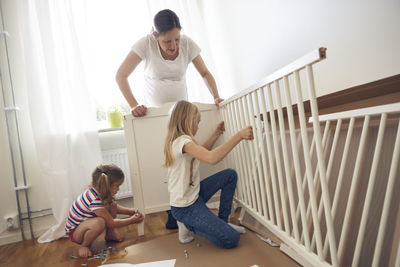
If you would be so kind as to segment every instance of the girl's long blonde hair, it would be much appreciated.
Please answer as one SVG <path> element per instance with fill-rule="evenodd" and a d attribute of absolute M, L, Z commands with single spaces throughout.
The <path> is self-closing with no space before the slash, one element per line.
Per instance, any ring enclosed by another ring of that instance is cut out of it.
<path fill-rule="evenodd" d="M 96 167 L 92 174 L 92 186 L 96 189 L 103 204 L 106 206 L 110 205 L 114 199 L 111 192 L 110 188 L 113 183 L 119 181 L 124 178 L 124 174 L 121 168 L 114 164 L 103 164 L 105 165 L 100 165 Z"/>
<path fill-rule="evenodd" d="M 187 135 L 191 137 L 194 143 L 195 141 L 193 134 L 193 124 L 195 120 L 200 116 L 200 112 L 198 108 L 193 104 L 187 101 L 182 100 L 177 102 L 174 106 L 171 112 L 169 121 L 168 126 L 168 133 L 166 138 L 164 150 L 165 160 L 164 166 L 167 167 L 173 165 L 174 159 L 172 153 L 172 144 L 175 139 L 182 135 Z"/>

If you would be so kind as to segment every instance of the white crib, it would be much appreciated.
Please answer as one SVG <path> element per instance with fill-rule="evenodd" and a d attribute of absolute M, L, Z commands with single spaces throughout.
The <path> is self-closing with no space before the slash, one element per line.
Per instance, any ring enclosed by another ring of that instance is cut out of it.
<path fill-rule="evenodd" d="M 239 173 L 240 181 L 235 199 L 244 207 L 243 212 L 248 212 L 282 241 L 281 249 L 301 264 L 307 266 L 389 266 L 390 257 L 399 259 L 398 250 L 392 248 L 398 245 L 398 237 L 393 238 L 393 234 L 400 223 L 396 219 L 396 213 L 389 214 L 390 207 L 397 212 L 399 208 L 399 196 L 393 195 L 393 191 L 400 186 L 400 176 L 398 171 L 400 148 L 400 128 L 399 123 L 400 103 L 327 115 L 319 116 L 315 92 L 312 65 L 325 58 L 325 49 L 318 49 L 268 77 L 260 83 L 229 99 L 221 105 L 222 118 L 227 122 L 229 136 L 246 124 L 252 124 L 255 131 L 255 141 L 242 143 L 228 155 L 229 165 L 235 167 Z M 308 92 L 311 109 L 310 125 L 308 124 L 304 108 L 304 92 Z M 292 111 L 295 106 L 298 112 Z"/>
<path fill-rule="evenodd" d="M 199 105 L 203 115 L 200 129 L 207 132 L 213 128 L 221 117 L 225 122 L 227 138 L 246 125 L 253 125 L 255 140 L 241 142 L 220 165 L 212 169 L 210 173 L 229 166 L 237 170 L 239 178 L 235 199 L 242 208 L 241 220 L 247 213 L 281 240 L 280 249 L 304 266 L 400 266 L 399 234 L 400 228 L 399 201 L 400 177 L 398 168 L 400 149 L 400 103 L 333 114 L 319 116 L 313 77 L 313 65 L 325 57 L 325 48 L 320 48 L 267 77 L 259 83 L 224 101 L 218 111 L 210 105 Z M 150 110 L 148 118 L 135 119 L 130 116 L 125 117 L 125 127 L 135 204 L 146 213 L 168 209 L 168 192 L 164 183 L 165 171 L 161 166 L 168 110 L 168 106 L 160 109 Z M 311 105 L 311 117 L 309 121 L 303 105 L 307 99 Z M 201 132 L 198 138 L 204 138 L 206 134 Z"/>

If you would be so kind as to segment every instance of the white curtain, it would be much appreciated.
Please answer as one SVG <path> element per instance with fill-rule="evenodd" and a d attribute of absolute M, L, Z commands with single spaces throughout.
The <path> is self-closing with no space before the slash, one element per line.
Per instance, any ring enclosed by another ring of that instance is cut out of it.
<path fill-rule="evenodd" d="M 52 210 L 57 223 L 47 231 L 39 238 L 38 242 L 48 242 L 63 237 L 65 222 L 71 203 L 91 181 L 91 172 L 101 161 L 99 141 L 95 121 L 95 109 L 87 87 L 85 54 L 87 53 L 84 11 L 85 7 L 82 1 L 58 0 L 17 0 L 19 30 L 21 35 L 23 56 L 27 86 L 27 91 L 30 117 L 32 122 L 32 128 L 43 181 L 47 189 Z"/>

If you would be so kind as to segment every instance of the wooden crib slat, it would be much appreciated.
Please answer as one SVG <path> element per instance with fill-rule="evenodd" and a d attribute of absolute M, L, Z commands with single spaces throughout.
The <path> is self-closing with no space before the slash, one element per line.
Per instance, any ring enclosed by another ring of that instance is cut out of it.
<path fill-rule="evenodd" d="M 276 165 L 277 169 L 279 190 L 281 201 L 282 207 L 282 211 L 284 222 L 284 227 L 285 225 L 284 231 L 289 234 L 290 233 L 288 216 L 287 207 L 285 196 L 285 188 L 283 178 L 282 168 L 281 155 L 279 147 L 279 139 L 277 133 L 275 115 L 275 109 L 272 96 L 271 87 L 269 83 L 267 86 L 268 101 L 271 113 L 269 113 L 271 122 L 272 135 L 275 152 Z"/>
<path fill-rule="evenodd" d="M 371 203 L 372 199 L 373 190 L 375 183 L 376 175 L 382 147 L 387 117 L 387 113 L 383 113 L 381 117 L 375 149 L 372 163 L 366 195 L 359 229 L 353 259 L 352 266 L 356 267 L 358 264 L 362 246 L 365 235 L 365 231 Z"/>
<path fill-rule="evenodd" d="M 245 180 L 249 198 L 251 201 L 248 202 L 251 207 L 254 208 L 256 207 L 255 193 L 251 185 L 249 180 L 252 175 L 254 175 L 251 170 L 251 163 L 249 159 L 249 154 L 245 143 L 244 142 L 240 142 L 241 154 L 243 158 L 245 164 L 244 165 L 246 171 L 246 175 Z M 235 107 L 235 109 L 238 115 L 237 116 L 237 131 L 243 128 L 244 126 L 243 115 L 242 113 L 244 112 L 240 105 L 240 101 L 239 99 L 236 101 L 234 101 Z"/>
<path fill-rule="evenodd" d="M 266 200 L 265 186 L 263 177 L 265 177 L 264 171 L 262 168 L 263 162 L 261 156 L 261 152 L 265 149 L 259 145 L 264 141 L 262 139 L 261 126 L 259 120 L 260 115 L 256 120 L 256 115 L 258 115 L 255 110 L 255 106 L 253 98 L 253 95 L 256 95 L 257 91 L 255 92 L 249 95 L 249 99 L 250 117 L 251 122 L 253 126 L 254 137 L 254 141 L 252 142 L 254 146 L 254 151 L 256 159 L 255 163 L 256 163 L 258 171 L 258 176 L 257 176 L 260 189 L 262 209 L 264 216 L 268 216 Z"/>
<path fill-rule="evenodd" d="M 278 81 L 275 81 L 274 83 L 276 91 L 276 100 L 278 112 L 279 132 L 280 132 L 281 146 L 283 153 L 283 158 L 285 174 L 286 180 L 287 190 L 289 201 L 289 205 L 291 214 L 293 233 L 294 231 L 294 236 L 297 242 L 299 242 L 299 232 L 296 217 L 296 209 L 294 201 L 294 194 L 291 175 L 289 158 L 287 148 L 286 135 L 285 122 L 283 116 L 281 96 L 280 89 Z"/>
<path fill-rule="evenodd" d="M 400 120 L 398 126 L 394 147 L 392 159 L 390 167 L 389 176 L 386 188 L 385 196 L 384 201 L 383 208 L 379 225 L 378 233 L 376 242 L 372 264 L 372 267 L 378 267 L 383 244 L 384 237 L 386 229 L 388 216 L 390 211 L 390 203 L 392 199 L 394 189 L 394 185 L 396 180 L 396 175 L 398 171 L 400 162 Z M 400 266 L 400 245 L 399 250 L 397 254 L 397 264 L 394 266 Z"/>
<path fill-rule="evenodd" d="M 233 148 L 231 152 L 230 152 L 232 156 L 226 158 L 229 161 L 228 166 L 236 166 L 235 169 L 237 171 L 238 175 L 238 184 L 235 193 L 235 198 L 243 200 L 243 196 L 242 191 L 243 193 L 243 188 L 241 185 L 241 180 L 240 169 L 238 166 L 236 151 L 237 151 L 237 147 Z M 231 122 L 232 121 L 228 119 L 228 116 L 227 111 L 228 105 L 227 105 L 220 108 L 221 117 L 225 124 L 225 129 L 226 133 L 229 137 L 232 136 L 231 132 L 232 128 L 230 124 Z"/>
<path fill-rule="evenodd" d="M 240 179 L 243 189 L 243 195 L 245 203 L 248 203 L 249 206 L 252 206 L 251 198 L 249 189 L 247 183 L 247 179 L 248 175 L 247 173 L 247 169 L 245 165 L 245 161 L 243 159 L 243 153 L 242 146 L 240 143 L 237 147 L 237 154 L 236 154 L 238 161 L 240 171 L 240 175 L 241 175 Z M 228 106 L 228 111 L 229 119 L 232 124 L 232 131 L 231 133 L 232 135 L 238 131 L 238 114 L 235 110 L 235 102 L 231 102 Z"/>
<path fill-rule="evenodd" d="M 316 198 L 313 185 L 312 168 L 309 146 L 304 108 L 303 99 L 299 74 L 298 72 L 295 72 L 295 85 L 297 101 L 297 105 L 299 113 L 300 127 L 302 136 L 303 146 L 303 152 L 305 161 L 307 176 L 307 181 L 310 198 L 311 211 L 314 229 L 314 233 L 316 237 L 317 250 L 317 254 L 320 259 L 324 261 L 322 250 L 322 246 L 321 231 L 318 219 L 317 209 Z"/>
<path fill-rule="evenodd" d="M 313 126 L 314 134 L 316 138 L 316 144 L 318 168 L 320 173 L 320 180 L 322 193 L 322 197 L 324 206 L 324 212 L 326 223 L 330 248 L 332 265 L 337 266 L 338 265 L 337 258 L 337 254 L 336 241 L 334 233 L 333 222 L 331 212 L 331 206 L 328 187 L 326 177 L 326 168 L 321 139 L 321 135 L 317 102 L 316 97 L 312 65 L 306 65 L 306 69 L 308 85 L 308 90 L 310 98 L 310 103 L 312 116 L 314 121 Z"/>
<path fill-rule="evenodd" d="M 305 204 L 304 193 L 304 189 L 301 178 L 301 169 L 300 165 L 299 154 L 297 144 L 300 144 L 300 142 L 297 142 L 293 112 L 292 103 L 288 79 L 287 75 L 284 78 L 284 85 L 285 97 L 287 105 L 287 110 L 288 118 L 292 148 L 292 154 L 295 171 L 295 175 L 298 197 L 299 195 L 299 206 L 298 204 L 302 225 L 302 236 L 304 237 L 305 245 L 308 250 L 310 249 L 310 245 L 309 230 L 307 225 L 307 221 Z M 297 211 L 296 213 L 296 219 L 298 218 Z"/>
<path fill-rule="evenodd" d="M 332 216 L 335 218 L 336 213 L 338 204 L 339 204 L 339 197 L 342 187 L 345 168 L 348 161 L 347 160 L 350 146 L 353 134 L 355 119 L 351 117 L 350 121 L 345 141 L 345 143 L 342 155 L 342 159 L 340 165 L 337 181 L 335 191 L 334 189 L 334 193 L 332 209 Z M 328 240 L 326 237 L 324 244 L 324 256 L 326 257 L 328 249 Z"/>
<path fill-rule="evenodd" d="M 339 241 L 338 252 L 338 258 L 342 263 L 343 259 L 343 254 L 345 249 L 346 241 L 347 236 L 350 229 L 350 217 L 352 212 L 354 208 L 353 207 L 355 203 L 356 191 L 357 185 L 359 182 L 360 175 L 360 171 L 362 166 L 362 160 L 366 144 L 368 132 L 368 127 L 370 119 L 370 116 L 366 116 L 364 120 L 359 146 L 357 153 L 356 161 L 352 178 L 351 183 L 349 197 L 347 202 L 343 224 L 342 230 Z"/>
<path fill-rule="evenodd" d="M 326 147 L 327 141 L 330 139 L 331 131 L 329 131 L 330 127 L 330 121 L 327 121 L 324 128 L 324 132 L 322 137 L 322 141 L 324 152 L 324 156 L 325 158 Z M 315 170 L 315 171 L 313 179 L 315 191 L 315 194 L 318 195 L 321 193 L 320 186 L 321 186 L 319 178 L 320 178 L 319 174 L 319 170 L 318 166 Z M 313 141 L 314 146 L 312 144 L 311 149 L 311 158 L 313 157 L 314 151 L 317 149 L 313 149 L 315 145 L 316 143 L 315 135 L 314 134 Z M 315 237 L 313 234 L 311 246 L 311 250 L 314 250 L 315 246 Z M 310 204 L 307 208 L 307 217 L 309 217 L 310 213 Z M 318 220 L 321 220 L 321 215 L 318 208 Z M 320 205 L 323 202 L 321 197 L 319 200 Z"/>
<path fill-rule="evenodd" d="M 329 156 L 329 160 L 327 170 L 327 182 L 329 182 L 331 176 L 330 176 L 335 156 L 336 152 L 337 145 L 341 129 L 342 124 L 342 120 L 341 119 L 337 121 L 334 137 L 332 145 L 331 152 Z M 321 218 L 323 210 L 323 203 L 320 199 L 318 211 L 318 217 L 320 221 L 322 219 Z M 324 258 L 328 257 L 327 256 L 327 249 L 325 252 L 325 244 L 327 245 L 328 243 L 328 239 L 326 235 L 325 240 L 323 254 L 324 252 Z M 329 128 L 329 125 L 328 127 L 330 121 L 327 121 L 327 123 L 325 127 Z M 332 215 L 332 218 L 334 218 L 334 215 Z"/>
<path fill-rule="evenodd" d="M 243 189 L 243 198 L 245 202 L 250 204 L 251 206 L 251 201 L 250 192 L 246 182 L 247 178 L 247 175 L 243 160 L 241 159 L 241 155 L 243 155 L 241 150 L 241 146 L 237 146 L 237 148 L 235 152 L 237 158 L 238 166 L 240 166 L 240 172 L 241 176 L 240 179 Z M 228 107 L 229 107 L 228 112 L 229 119 L 232 124 L 232 128 L 233 130 L 230 135 L 234 135 L 238 130 L 237 123 L 236 123 L 238 120 L 237 115 L 238 114 L 234 112 L 234 103 L 230 103 Z"/>
<path fill-rule="evenodd" d="M 262 204 L 259 185 L 257 185 L 257 177 L 261 175 L 261 170 L 259 162 L 255 158 L 255 151 L 254 147 L 257 143 L 253 141 L 247 141 L 246 144 L 250 153 L 251 167 L 253 171 L 253 176 L 248 178 L 250 178 L 251 188 L 255 191 L 256 195 L 256 211 L 261 214 L 262 210 Z M 241 106 L 244 112 L 243 114 L 244 124 L 245 125 L 251 125 L 253 128 L 253 133 L 255 129 L 256 128 L 251 119 L 250 118 L 250 114 L 249 110 L 248 99 L 249 95 L 245 95 L 247 96 L 242 97 Z"/>
<path fill-rule="evenodd" d="M 262 163 L 264 175 L 264 185 L 266 189 L 267 193 L 268 217 L 273 223 L 274 221 L 274 212 L 272 199 L 272 195 L 270 185 L 270 180 L 271 180 L 269 168 L 268 170 L 267 166 L 267 158 L 265 148 L 266 144 L 264 144 L 264 136 L 263 132 L 261 118 L 260 103 L 260 97 L 262 97 L 260 94 L 262 87 L 261 89 L 256 91 L 255 98 L 256 98 L 255 103 L 255 114 L 257 114 L 257 124 L 258 140 L 259 150 L 261 151 Z"/>
<path fill-rule="evenodd" d="M 282 225 L 280 211 L 280 207 L 278 198 L 278 194 L 275 169 L 274 156 L 272 152 L 272 146 L 270 138 L 270 123 L 268 119 L 267 112 L 267 108 L 265 100 L 265 96 L 264 89 L 266 89 L 266 87 L 264 87 L 261 91 L 261 97 L 263 110 L 263 114 L 265 129 L 265 137 L 267 145 L 268 159 L 270 170 L 272 186 L 273 191 L 274 203 L 276 219 L 276 223 L 279 229 L 282 229 Z"/>

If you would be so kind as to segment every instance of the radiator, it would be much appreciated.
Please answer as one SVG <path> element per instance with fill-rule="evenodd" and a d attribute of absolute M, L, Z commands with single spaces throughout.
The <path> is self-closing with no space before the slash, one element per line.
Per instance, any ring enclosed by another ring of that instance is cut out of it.
<path fill-rule="evenodd" d="M 120 199 L 130 197 L 132 197 L 132 191 L 130 173 L 127 155 L 127 150 L 125 149 L 113 149 L 115 150 L 110 150 L 102 151 L 102 158 L 103 164 L 112 163 L 113 163 L 120 167 L 123 171 L 125 175 L 125 178 L 124 183 L 120 186 L 119 191 L 116 196 L 116 199 Z"/>

